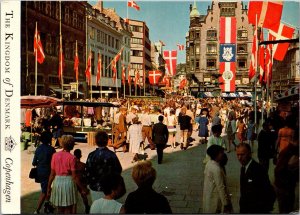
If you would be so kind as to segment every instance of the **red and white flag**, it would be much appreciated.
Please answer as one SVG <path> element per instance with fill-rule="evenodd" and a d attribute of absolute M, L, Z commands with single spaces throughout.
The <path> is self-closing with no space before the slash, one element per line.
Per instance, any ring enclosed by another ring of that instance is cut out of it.
<path fill-rule="evenodd" d="M 42 44 L 40 39 L 40 35 L 37 29 L 37 23 L 36 26 L 34 38 L 34 54 L 37 60 L 40 64 L 42 64 L 45 58 L 45 54 L 44 53 Z"/>
<path fill-rule="evenodd" d="M 122 65 L 122 81 L 123 85 L 125 85 L 126 77 L 126 69 L 124 65 Z"/>
<path fill-rule="evenodd" d="M 164 51 L 163 53 L 164 59 L 166 62 L 169 73 L 169 75 L 171 75 L 172 76 L 176 74 L 177 55 L 177 50 L 174 50 L 170 51 Z"/>
<path fill-rule="evenodd" d="M 58 77 L 60 81 L 63 77 L 64 60 L 62 45 L 62 38 L 60 37 L 59 53 L 59 61 L 58 76 Z"/>
<path fill-rule="evenodd" d="M 279 0 L 275 1 L 255 1 L 251 0 L 249 1 L 248 14 L 248 22 L 251 24 L 256 25 L 256 14 L 257 16 L 257 22 L 258 26 L 276 31 L 280 22 L 283 8 L 283 1 Z"/>
<path fill-rule="evenodd" d="M 171 86 L 170 85 L 170 76 L 166 75 L 165 74 L 161 82 L 159 83 L 166 86 L 167 87 Z"/>
<path fill-rule="evenodd" d="M 135 70 L 135 77 L 134 84 L 135 86 L 140 85 L 140 74 L 138 70 Z"/>
<path fill-rule="evenodd" d="M 267 84 L 268 82 L 268 78 L 269 80 L 269 85 L 270 85 L 272 78 L 272 63 L 273 65 L 271 54 L 272 45 L 268 45 L 265 50 L 266 52 L 265 57 L 266 55 L 266 62 L 267 62 L 265 66 L 265 70 L 266 70 L 264 74 L 264 83 Z"/>
<path fill-rule="evenodd" d="M 100 61 L 102 61 L 100 53 L 98 53 L 98 56 L 97 69 L 96 84 L 97 86 L 100 82 L 102 70 L 102 64 L 101 66 L 102 62 Z"/>
<path fill-rule="evenodd" d="M 255 31 L 254 31 L 252 47 L 251 58 L 249 70 L 248 77 L 249 75 L 249 80 L 250 80 L 255 76 L 256 72 L 256 60 L 257 44 L 257 38 L 256 40 L 257 34 L 257 27 L 255 27 Z"/>
<path fill-rule="evenodd" d="M 263 83 L 264 75 L 266 69 L 265 65 L 269 62 L 266 62 L 270 59 L 266 59 L 265 51 L 265 47 L 262 45 L 260 46 L 259 47 L 259 80 L 261 84 Z M 260 32 L 261 36 L 260 41 L 264 41 L 263 36 L 263 31 Z"/>
<path fill-rule="evenodd" d="M 127 80 L 128 78 L 128 84 L 131 85 L 131 81 L 130 68 L 130 63 L 128 66 L 128 75 Z"/>
<path fill-rule="evenodd" d="M 185 87 L 187 83 L 187 79 L 185 77 L 184 79 L 180 81 L 179 87 L 180 89 L 184 89 L 184 87 Z"/>
<path fill-rule="evenodd" d="M 286 25 L 282 23 L 281 22 L 277 30 L 275 31 L 269 30 L 269 40 L 281 40 L 292 39 L 293 35 L 295 29 Z M 288 49 L 289 45 L 289 43 L 278 43 L 273 45 L 272 54 L 274 59 L 281 61 L 283 60 Z"/>
<path fill-rule="evenodd" d="M 236 34 L 236 18 L 234 17 L 220 17 L 220 44 L 223 44 L 231 47 L 226 50 L 224 47 L 226 46 L 221 46 L 223 47 L 222 51 L 220 45 L 220 53 L 224 53 L 219 57 L 221 58 L 226 60 L 227 61 L 220 62 L 219 66 L 221 77 L 220 75 L 219 82 L 225 84 L 220 85 L 222 92 L 235 92 L 235 87 L 236 67 L 236 63 L 233 59 L 235 58 L 235 54 Z"/>
<path fill-rule="evenodd" d="M 154 71 L 149 71 L 148 76 L 149 76 L 149 80 L 150 84 L 154 85 L 157 84 L 158 84 L 159 80 L 162 75 L 162 72 L 158 70 L 152 70 Z"/>
<path fill-rule="evenodd" d="M 182 44 L 177 44 L 178 50 L 180 51 L 184 50 L 184 45 Z"/>
<path fill-rule="evenodd" d="M 111 68 L 113 72 L 113 77 L 112 77 L 114 82 L 116 81 L 117 77 L 117 67 L 116 69 L 117 65 L 116 67 L 118 61 L 120 58 L 122 54 L 123 49 L 124 47 L 121 48 L 121 49 L 113 59 L 110 64 L 111 64 Z"/>
<path fill-rule="evenodd" d="M 76 80 L 78 83 L 79 78 L 78 80 L 79 70 L 79 60 L 77 46 L 77 40 L 76 42 L 76 47 L 74 61 L 74 68 Z"/>
<path fill-rule="evenodd" d="M 87 63 L 87 66 L 85 72 L 86 78 L 88 85 L 90 84 L 91 76 L 91 65 L 92 55 L 91 51 L 90 51 Z"/>
<path fill-rule="evenodd" d="M 129 0 L 128 3 L 128 7 L 132 7 L 139 11 L 140 9 L 140 8 L 135 1 L 131 0 Z"/>

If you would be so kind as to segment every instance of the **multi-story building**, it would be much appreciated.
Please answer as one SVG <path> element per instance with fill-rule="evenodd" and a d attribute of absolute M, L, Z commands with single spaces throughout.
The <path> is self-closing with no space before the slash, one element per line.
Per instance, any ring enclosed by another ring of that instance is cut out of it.
<path fill-rule="evenodd" d="M 117 15 L 114 9 L 103 8 L 103 1 L 99 1 L 94 7 L 90 7 L 88 13 L 89 15 L 87 20 L 88 30 L 88 39 L 87 43 L 92 52 L 92 84 L 93 94 L 99 95 L 101 89 L 101 93 L 107 96 L 111 96 L 121 89 L 121 65 L 128 66 L 130 57 L 130 39 L 131 33 L 128 26 L 121 17 Z M 122 55 L 121 59 L 117 63 L 117 78 L 115 82 L 113 79 L 113 73 L 110 66 L 110 63 L 112 60 L 123 47 Z M 96 82 L 97 66 L 98 56 L 100 53 L 102 60 L 102 74 L 99 85 Z"/>
<path fill-rule="evenodd" d="M 60 13 L 61 15 L 61 22 L 62 44 L 64 59 L 63 83 L 68 84 L 75 81 L 74 65 L 75 45 L 77 39 L 78 54 L 80 63 L 79 68 L 79 90 L 84 92 L 86 87 L 84 74 L 85 64 L 85 12 L 86 2 L 73 2 L 67 1 L 63 2 L 53 1 L 25 1 L 21 3 L 21 67 L 21 95 L 31 94 L 35 94 L 35 59 L 33 51 L 33 47 L 34 35 L 36 24 L 39 32 L 45 55 L 45 59 L 43 63 L 37 65 L 37 95 L 50 95 L 54 93 L 61 94 L 61 87 L 58 75 L 58 71 L 59 63 L 58 59 L 60 38 Z"/>
<path fill-rule="evenodd" d="M 295 43 L 291 43 L 287 52 L 283 60 L 284 61 L 279 61 L 275 60 L 273 61 L 272 76 L 274 95 L 275 95 L 282 92 L 287 90 L 296 85 L 299 85 L 300 79 L 300 67 L 299 46 L 299 42 Z M 299 35 L 298 33 L 298 37 L 299 39 Z"/>
<path fill-rule="evenodd" d="M 193 73 L 198 80 L 198 84 L 203 92 L 204 88 L 204 84 L 207 83 L 206 90 L 211 91 L 216 90 L 220 87 L 216 83 L 218 82 L 216 74 L 220 74 L 219 61 L 220 56 L 219 52 L 220 46 L 219 40 L 220 32 L 220 16 L 229 17 L 236 17 L 237 40 L 236 45 L 236 91 L 251 91 L 251 86 L 249 85 L 248 70 L 250 65 L 250 61 L 253 33 L 253 26 L 248 23 L 247 11 L 247 6 L 244 6 L 242 2 L 238 1 L 219 1 L 213 0 L 211 6 L 208 6 L 207 13 L 206 15 L 200 15 L 195 2 L 193 6 L 190 4 L 190 24 L 188 33 L 186 35 L 186 59 L 187 73 Z"/>
<path fill-rule="evenodd" d="M 144 21 L 141 21 L 129 19 L 128 21 L 130 26 L 130 29 L 132 33 L 131 44 L 131 50 L 130 57 L 131 69 L 130 74 L 132 77 L 132 81 L 135 74 L 134 75 L 135 71 L 139 71 L 140 77 L 140 82 L 142 83 L 144 79 L 146 83 L 147 82 L 143 77 L 146 72 L 147 71 L 151 70 L 152 67 L 151 62 L 151 42 L 149 38 L 149 29 Z"/>

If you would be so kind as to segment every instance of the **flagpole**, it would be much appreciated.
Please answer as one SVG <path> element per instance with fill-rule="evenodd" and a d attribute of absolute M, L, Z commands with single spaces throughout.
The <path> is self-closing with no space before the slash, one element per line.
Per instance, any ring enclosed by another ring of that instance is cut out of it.
<path fill-rule="evenodd" d="M 125 99 L 126 89 L 125 87 L 126 83 L 126 70 L 123 72 L 125 72 L 124 77 L 125 80 L 123 82 L 124 96 L 124 100 Z M 122 80 L 123 78 L 123 73 L 122 75 Z M 125 65 L 124 68 L 125 70 Z"/>
<path fill-rule="evenodd" d="M 35 96 L 37 96 L 37 51 L 36 49 L 35 58 Z M 36 27 L 35 31 L 37 34 L 37 21 L 36 23 Z"/>
<path fill-rule="evenodd" d="M 77 95 L 77 100 L 79 96 L 78 89 L 78 83 L 79 85 L 78 81 L 78 77 L 79 73 L 78 75 L 79 71 L 77 70 L 79 70 L 78 66 L 79 68 L 79 64 L 76 69 L 76 81 Z M 77 42 L 77 41 L 76 39 L 76 53 L 78 59 L 78 57 Z"/>
<path fill-rule="evenodd" d="M 58 56 L 62 59 L 60 59 L 61 63 L 60 68 L 61 66 L 61 98 L 63 98 L 63 82 L 64 84 L 63 79 L 63 72 L 62 68 L 63 70 L 62 66 L 63 68 L 62 55 L 62 39 L 61 24 L 61 2 L 60 0 L 59 9 L 60 12 L 59 17 L 59 26 L 60 42 L 60 56 Z"/>
<path fill-rule="evenodd" d="M 92 61 L 90 64 L 90 89 L 91 103 L 92 101 L 92 71 L 91 66 L 92 68 Z M 91 46 L 89 48 L 90 50 L 90 54 L 91 52 Z"/>
<path fill-rule="evenodd" d="M 101 80 L 102 72 L 102 57 L 100 53 L 100 50 L 99 52 L 100 64 L 101 70 L 98 72 L 100 72 L 100 76 L 99 85 L 100 86 L 99 89 L 100 98 L 102 99 L 102 92 L 101 94 L 102 88 Z"/>
<path fill-rule="evenodd" d="M 136 75 L 137 77 L 136 71 L 138 70 L 135 70 L 135 92 L 135 96 L 137 96 L 137 80 L 136 79 L 137 79 Z"/>
<path fill-rule="evenodd" d="M 256 71 L 254 83 L 254 120 L 255 128 L 255 132 L 257 132 L 257 104 L 256 100 L 257 94 L 257 73 L 259 72 L 258 57 L 258 46 L 259 42 L 258 31 L 257 21 L 258 23 L 257 17 L 257 13 L 256 15 L 256 48 L 257 46 L 256 51 L 256 62 L 255 60 L 256 66 Z"/>
<path fill-rule="evenodd" d="M 145 95 L 145 86 L 146 88 L 145 82 L 146 76 L 145 78 L 146 74 L 146 71 L 144 70 L 143 78 L 144 92 L 144 97 Z"/>
<path fill-rule="evenodd" d="M 117 99 L 119 99 L 118 85 L 117 83 L 118 75 L 118 70 L 116 69 L 117 70 L 115 75 L 116 75 L 115 83 L 116 87 Z"/>
<path fill-rule="evenodd" d="M 274 97 L 273 91 L 274 93 L 273 84 L 273 78 L 272 76 L 271 85 L 271 94 L 270 105 L 273 109 L 273 95 Z M 270 55 L 271 65 L 270 72 L 272 75 L 273 60 L 272 53 L 273 45 L 270 49 Z"/>
<path fill-rule="evenodd" d="M 266 89 L 267 93 L 266 91 L 267 95 L 267 102 L 268 106 L 267 113 L 267 119 L 269 117 L 270 107 L 269 91 L 269 83 L 270 85 L 269 80 L 269 75 L 270 69 L 268 66 L 267 77 L 267 88 Z"/>
<path fill-rule="evenodd" d="M 131 77 L 130 77 L 129 90 L 129 94 L 131 97 Z M 129 76 L 131 74 L 128 74 L 128 78 Z"/>

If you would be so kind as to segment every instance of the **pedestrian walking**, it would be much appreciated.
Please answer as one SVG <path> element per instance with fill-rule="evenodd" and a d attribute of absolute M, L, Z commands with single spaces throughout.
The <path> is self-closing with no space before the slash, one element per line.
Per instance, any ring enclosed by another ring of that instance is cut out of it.
<path fill-rule="evenodd" d="M 245 125 L 243 117 L 239 117 L 237 124 L 237 137 L 240 143 L 245 141 L 246 137 L 246 125 Z"/>
<path fill-rule="evenodd" d="M 202 139 L 200 140 L 202 144 L 206 143 L 207 142 L 208 132 L 208 127 L 209 121 L 207 117 L 208 111 L 207 109 L 202 109 L 200 116 L 200 117 L 197 118 L 197 122 L 199 125 L 199 129 L 198 136 Z M 204 137 L 204 141 L 203 139 Z"/>
<path fill-rule="evenodd" d="M 285 121 L 284 119 L 284 127 L 280 129 L 279 128 L 278 137 L 276 144 L 277 151 L 280 153 L 283 149 L 287 147 L 290 142 L 291 141 L 294 134 L 293 123 L 293 119 L 291 117 L 287 117 Z"/>
<path fill-rule="evenodd" d="M 269 213 L 273 210 L 273 206 L 276 198 L 273 186 L 271 185 L 268 174 L 264 168 L 252 158 L 251 149 L 250 145 L 245 143 L 241 143 L 237 145 L 236 151 L 237 157 L 242 166 L 240 176 L 240 199 L 239 203 L 240 207 L 240 213 Z"/>
<path fill-rule="evenodd" d="M 180 131 L 181 141 L 180 146 L 181 150 L 186 150 L 188 146 L 187 137 L 188 139 L 188 131 L 190 127 L 191 123 L 191 117 L 187 115 L 186 114 L 186 107 L 182 107 L 178 117 L 178 122 L 180 126 Z"/>
<path fill-rule="evenodd" d="M 159 123 L 157 123 L 153 126 L 152 137 L 153 142 L 156 146 L 157 151 L 158 163 L 159 164 L 163 163 L 162 162 L 163 156 L 163 151 L 168 141 L 169 134 L 167 126 L 163 124 L 164 117 L 163 116 L 159 116 L 158 121 L 159 119 Z"/>
<path fill-rule="evenodd" d="M 143 142 L 145 143 L 146 138 L 147 138 L 149 145 L 150 149 L 153 150 L 155 149 L 155 144 L 154 146 L 153 142 L 151 138 L 152 134 L 152 125 L 151 118 L 149 114 L 150 109 L 151 108 L 147 107 L 144 109 L 144 113 L 141 116 L 141 122 L 142 126 Z M 146 148 L 148 147 L 147 145 Z"/>
<path fill-rule="evenodd" d="M 76 214 L 77 194 L 77 190 L 76 185 L 80 187 L 82 195 L 87 195 L 89 191 L 82 185 L 76 172 L 76 157 L 69 152 L 73 149 L 75 143 L 73 136 L 69 135 L 63 135 L 61 143 L 63 150 L 54 154 L 53 154 L 51 162 L 51 172 L 48 185 L 47 192 L 47 199 L 51 198 L 50 201 L 57 209 L 59 214 Z"/>
<path fill-rule="evenodd" d="M 231 150 L 231 145 L 233 144 L 235 146 L 234 140 L 235 142 L 236 126 L 236 122 L 233 117 L 234 114 L 229 114 L 228 117 L 228 119 L 225 124 L 225 131 L 227 135 L 228 143 L 227 150 L 228 154 Z"/>
<path fill-rule="evenodd" d="M 170 114 L 171 115 L 167 116 L 167 125 L 169 134 L 169 138 L 168 140 L 171 145 L 172 148 L 176 148 L 177 147 L 176 144 L 176 140 L 175 136 L 177 131 L 176 127 L 177 123 L 177 117 L 176 117 L 174 109 L 172 109 L 170 110 Z"/>
<path fill-rule="evenodd" d="M 171 214 L 172 212 L 168 201 L 166 197 L 161 194 L 157 193 L 152 187 L 154 182 L 156 178 L 156 170 L 152 167 L 152 163 L 149 161 L 141 161 L 133 167 L 132 173 L 132 177 L 134 181 L 138 187 L 134 192 L 129 193 L 125 201 L 125 209 L 126 213 L 131 214 L 159 214 L 157 213 L 166 214 Z"/>
<path fill-rule="evenodd" d="M 118 158 L 115 153 L 107 148 L 108 136 L 106 132 L 102 131 L 97 131 L 95 135 L 95 140 L 97 147 L 93 152 L 89 153 L 86 163 L 86 169 L 88 188 L 89 186 L 92 202 L 104 196 L 102 183 L 101 178 L 105 175 L 114 172 L 121 174 L 122 170 L 122 167 L 120 163 Z"/>
<path fill-rule="evenodd" d="M 41 133 L 40 140 L 41 144 L 37 147 L 32 163 L 33 166 L 36 166 L 37 170 L 37 176 L 35 180 L 38 184 L 39 182 L 41 187 L 41 192 L 38 200 L 37 207 L 34 213 L 40 213 L 40 210 L 46 198 L 47 193 L 48 181 L 51 171 L 51 161 L 52 157 L 55 152 L 55 149 L 51 146 L 52 134 L 49 132 L 45 131 Z"/>
<path fill-rule="evenodd" d="M 221 165 L 222 159 L 223 161 L 223 156 L 227 156 L 224 153 L 224 148 L 218 145 L 211 145 L 207 150 L 207 154 L 210 156 L 211 160 L 209 160 L 205 167 L 204 174 L 203 207 L 203 213 L 232 213 L 232 204 L 230 199 L 230 195 L 227 187 L 226 176 L 225 171 Z"/>
<path fill-rule="evenodd" d="M 254 140 L 256 139 L 255 126 L 254 120 L 250 118 L 247 125 L 247 138 L 248 144 L 252 144 L 251 145 L 252 150 L 254 150 Z"/>
<path fill-rule="evenodd" d="M 132 163 L 137 161 L 139 160 L 138 155 L 139 154 L 141 154 L 144 148 L 143 147 L 143 141 L 142 130 L 142 126 L 138 119 L 138 117 L 136 117 L 132 119 L 132 123 L 133 123 L 129 128 L 128 130 L 127 141 L 129 144 L 129 152 L 133 153 L 134 154 L 133 156 Z"/>

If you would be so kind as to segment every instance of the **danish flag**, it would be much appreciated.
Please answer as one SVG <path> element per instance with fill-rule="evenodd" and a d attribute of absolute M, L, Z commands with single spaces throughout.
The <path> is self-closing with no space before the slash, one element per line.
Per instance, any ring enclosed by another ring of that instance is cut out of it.
<path fill-rule="evenodd" d="M 176 70 L 177 56 L 177 51 L 175 50 L 171 50 L 173 51 L 164 51 L 163 54 L 164 58 L 166 62 L 168 71 L 169 71 L 169 75 L 173 76 L 174 75 L 176 74 Z"/>
<path fill-rule="evenodd" d="M 113 78 L 112 76 L 114 83 L 116 80 L 117 76 L 117 72 L 116 65 L 122 54 L 122 52 L 124 47 L 121 48 L 121 49 L 113 59 L 110 64 L 111 64 L 111 68 L 113 72 Z"/>
<path fill-rule="evenodd" d="M 62 45 L 62 37 L 60 37 L 60 42 L 59 49 L 60 47 L 59 52 L 59 61 L 58 76 L 59 80 L 61 80 L 63 76 L 64 60 Z"/>
<path fill-rule="evenodd" d="M 182 44 L 177 44 L 178 50 L 182 51 L 183 49 L 184 51 L 184 45 Z"/>
<path fill-rule="evenodd" d="M 128 65 L 128 84 L 131 85 L 131 80 L 130 69 L 130 65 Z"/>
<path fill-rule="evenodd" d="M 96 84 L 96 85 L 99 84 L 101 76 L 102 69 L 101 66 L 101 56 L 99 52 L 98 56 L 97 69 Z"/>
<path fill-rule="evenodd" d="M 283 40 L 290 39 L 294 36 L 293 35 L 295 29 L 284 24 L 280 23 L 280 24 L 277 30 L 275 31 L 269 30 L 269 40 Z M 272 50 L 273 53 L 272 54 L 275 59 L 281 61 L 283 60 L 288 49 L 289 45 L 289 43 L 277 43 L 279 44 L 274 44 Z"/>
<path fill-rule="evenodd" d="M 140 9 L 140 8 L 135 1 L 131 0 L 129 1 L 128 2 L 128 7 L 132 7 L 139 11 Z"/>
<path fill-rule="evenodd" d="M 135 77 L 134 84 L 135 86 L 140 85 L 140 74 L 138 70 L 135 70 Z"/>
<path fill-rule="evenodd" d="M 250 80 L 255 76 L 256 72 L 256 59 L 257 43 L 257 38 L 256 40 L 257 34 L 257 27 L 255 27 L 255 31 L 254 31 L 252 47 L 251 58 L 249 70 L 249 80 Z"/>
<path fill-rule="evenodd" d="M 85 71 L 86 78 L 89 86 L 90 83 L 91 75 L 91 61 L 92 55 L 91 50 L 88 58 L 87 67 Z"/>
<path fill-rule="evenodd" d="M 187 82 L 187 80 L 185 77 L 184 79 L 180 81 L 179 88 L 182 89 L 186 86 Z"/>
<path fill-rule="evenodd" d="M 45 58 L 45 54 L 44 53 L 42 44 L 40 39 L 40 35 L 37 29 L 37 24 L 36 26 L 34 38 L 34 54 L 36 57 L 37 61 L 41 64 L 42 64 Z"/>
<path fill-rule="evenodd" d="M 78 81 L 78 76 L 79 64 L 79 60 L 77 48 L 77 40 L 76 42 L 76 47 L 74 61 L 74 72 L 75 70 L 76 81 Z"/>
<path fill-rule="evenodd" d="M 123 85 L 125 85 L 126 77 L 126 69 L 124 65 L 122 65 L 122 81 Z"/>
<path fill-rule="evenodd" d="M 157 85 L 162 74 L 162 72 L 158 70 L 153 70 L 155 71 L 149 71 L 149 80 L 150 84 L 155 85 L 156 83 Z"/>
<path fill-rule="evenodd" d="M 255 1 L 251 0 L 249 1 L 248 18 L 248 22 L 251 24 L 256 25 L 256 14 L 257 16 L 257 24 L 258 26 L 276 31 L 280 22 L 283 8 L 283 1 L 279 0 L 275 1 Z"/>
<path fill-rule="evenodd" d="M 167 87 L 171 86 L 170 85 L 170 77 L 166 75 L 163 77 L 163 79 L 160 84 L 165 85 Z"/>

